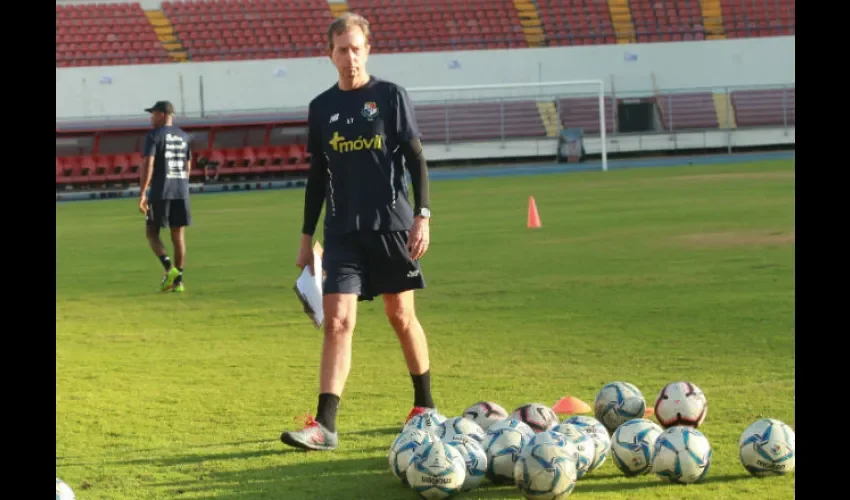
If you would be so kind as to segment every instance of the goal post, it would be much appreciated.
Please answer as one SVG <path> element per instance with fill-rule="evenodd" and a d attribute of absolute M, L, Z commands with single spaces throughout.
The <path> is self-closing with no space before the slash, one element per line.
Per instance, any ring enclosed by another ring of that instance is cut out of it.
<path fill-rule="evenodd" d="M 474 133 L 458 133 L 465 128 L 467 132 L 475 121 L 477 109 L 481 109 L 479 119 L 496 120 L 500 123 L 488 123 L 488 128 L 500 130 L 502 139 L 529 139 L 523 127 L 529 123 L 529 108 L 511 104 L 535 102 L 548 137 L 560 137 L 565 127 L 563 116 L 568 117 L 567 129 L 577 124 L 578 128 L 583 128 L 581 124 L 598 125 L 598 138 L 591 137 L 593 144 L 597 142 L 603 171 L 608 171 L 607 152 L 607 127 L 605 105 L 605 85 L 603 80 L 571 80 L 561 81 L 444 86 L 406 88 L 410 98 L 417 107 L 438 106 L 423 113 L 417 111 L 420 128 L 439 129 L 439 136 L 448 144 L 456 137 L 475 137 Z M 480 104 L 486 107 L 458 106 L 456 112 L 450 112 L 453 105 Z M 493 117 L 495 105 L 498 110 Z M 561 110 L 565 104 L 569 108 Z M 575 109 L 570 108 L 575 102 Z"/>

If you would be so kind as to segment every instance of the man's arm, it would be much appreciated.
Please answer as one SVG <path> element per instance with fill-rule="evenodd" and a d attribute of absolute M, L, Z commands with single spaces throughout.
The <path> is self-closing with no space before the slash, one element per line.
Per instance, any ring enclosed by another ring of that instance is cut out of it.
<path fill-rule="evenodd" d="M 151 183 L 154 166 L 154 160 L 156 152 L 156 143 L 151 132 L 145 138 L 142 154 L 143 158 L 140 170 L 140 189 L 139 200 L 140 211 L 146 213 L 147 209 L 146 205 L 147 197 L 147 191 Z"/>
<path fill-rule="evenodd" d="M 396 132 L 398 143 L 405 160 L 405 164 L 411 176 L 414 199 L 414 215 L 420 215 L 422 209 L 430 209 L 428 169 L 421 141 L 421 137 L 412 105 L 405 89 L 397 86 L 396 105 Z"/>
<path fill-rule="evenodd" d="M 325 198 L 326 186 L 326 169 L 324 157 L 321 153 L 312 155 L 307 178 L 307 183 L 305 191 L 304 214 L 302 229 L 302 235 L 311 241 L 317 225 Z"/>
<path fill-rule="evenodd" d="M 400 147 L 405 160 L 406 167 L 410 173 L 414 200 L 414 214 L 418 216 L 423 208 L 430 210 L 429 183 L 427 163 L 424 154 L 423 148 L 419 138 L 413 138 L 413 139 L 401 142 Z"/>

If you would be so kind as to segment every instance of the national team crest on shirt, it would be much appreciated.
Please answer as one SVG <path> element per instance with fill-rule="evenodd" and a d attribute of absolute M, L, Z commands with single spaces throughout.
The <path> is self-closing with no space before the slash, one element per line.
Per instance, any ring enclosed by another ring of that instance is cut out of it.
<path fill-rule="evenodd" d="M 361 114 L 368 120 L 371 121 L 378 116 L 378 108 L 376 102 L 372 101 L 369 101 L 364 104 Z"/>

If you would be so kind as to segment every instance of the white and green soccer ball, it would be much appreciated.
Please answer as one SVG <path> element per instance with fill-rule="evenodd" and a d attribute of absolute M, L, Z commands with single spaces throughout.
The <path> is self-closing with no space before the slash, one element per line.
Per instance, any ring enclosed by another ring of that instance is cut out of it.
<path fill-rule="evenodd" d="M 430 433 L 415 428 L 411 428 L 401 432 L 391 445 L 388 457 L 390 470 L 396 478 L 400 480 L 403 484 L 407 482 L 406 472 L 410 465 L 417 449 L 423 445 L 439 441 L 437 437 Z"/>
<path fill-rule="evenodd" d="M 588 434 L 575 425 L 562 423 L 553 428 L 551 432 L 556 432 L 565 436 L 575 447 L 574 455 L 574 459 L 576 463 L 577 479 L 581 479 L 590 469 L 596 460 L 596 441 Z"/>
<path fill-rule="evenodd" d="M 655 449 L 656 440 L 663 430 L 659 425 L 647 419 L 640 418 L 629 421 L 619 426 L 612 437 L 611 456 L 616 466 L 625 476 L 630 477 L 646 474 L 651 470 Z"/>
<path fill-rule="evenodd" d="M 535 436 L 535 432 L 525 423 L 517 419 L 510 418 L 499 422 L 490 427 L 483 442 L 483 447 L 487 455 L 487 476 L 494 484 L 514 484 L 514 465 L 525 444 Z"/>
<path fill-rule="evenodd" d="M 663 431 L 656 440 L 652 465 L 652 471 L 664 480 L 672 483 L 689 484 L 700 482 L 708 473 L 712 458 L 712 448 L 706 436 L 700 431 L 690 426 L 673 426 Z"/>
<path fill-rule="evenodd" d="M 416 429 L 430 433 L 439 438 L 439 437 L 442 432 L 442 425 L 447 419 L 445 416 L 434 410 L 430 410 L 413 417 L 405 424 L 403 430 Z"/>
<path fill-rule="evenodd" d="M 468 436 L 462 435 L 457 435 L 447 443 L 455 448 L 465 462 L 466 474 L 461 491 L 470 491 L 480 486 L 486 476 L 487 466 L 487 456 L 480 442 Z"/>
<path fill-rule="evenodd" d="M 622 424 L 630 420 L 644 417 L 646 408 L 646 401 L 640 390 L 631 383 L 618 381 L 604 385 L 597 394 L 594 403 L 595 416 L 606 428 L 609 433 L 612 433 Z"/>
<path fill-rule="evenodd" d="M 439 430 L 439 438 L 445 442 L 451 441 L 455 436 L 464 435 L 476 440 L 482 444 L 486 433 L 479 425 L 472 420 L 462 417 L 454 417 L 446 420 L 441 426 Z"/>
<path fill-rule="evenodd" d="M 465 463 L 461 455 L 456 448 L 449 444 L 441 441 L 436 441 L 417 448 L 412 461 L 406 472 L 408 484 L 423 499 L 440 499 L 452 497 L 460 492 L 465 481 L 466 469 Z"/>
<path fill-rule="evenodd" d="M 590 467 L 587 472 L 591 472 L 599 468 L 606 460 L 611 448 L 611 441 L 609 433 L 603 424 L 593 417 L 584 415 L 577 415 L 568 418 L 561 423 L 566 424 L 570 424 L 574 425 L 587 434 L 593 439 L 596 446 L 596 454 L 594 462 Z"/>
<path fill-rule="evenodd" d="M 69 485 L 61 479 L 57 477 L 56 480 L 56 500 L 75 500 L 75 494 Z"/>
<path fill-rule="evenodd" d="M 519 456 L 514 466 L 514 480 L 516 485 L 525 498 L 540 500 L 561 500 L 569 497 L 575 486 L 577 478 L 575 461 L 570 455 L 568 447 L 573 445 L 565 440 L 566 445 L 560 445 L 549 438 L 543 438 L 538 443 L 529 445 Z"/>
<path fill-rule="evenodd" d="M 786 424 L 776 419 L 764 418 L 751 423 L 742 434 L 739 441 L 739 457 L 742 464 L 753 476 L 759 477 L 788 474 L 795 469 L 795 432 Z"/>

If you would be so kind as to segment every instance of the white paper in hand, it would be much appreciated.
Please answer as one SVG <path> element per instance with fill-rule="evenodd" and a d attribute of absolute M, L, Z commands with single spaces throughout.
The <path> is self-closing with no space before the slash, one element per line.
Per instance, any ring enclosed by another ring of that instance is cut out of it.
<path fill-rule="evenodd" d="M 323 281 L 322 258 L 322 249 L 318 242 L 314 245 L 313 252 L 313 269 L 310 265 L 305 266 L 300 275 L 296 281 L 294 288 L 296 294 L 304 308 L 304 312 L 311 318 L 316 328 L 320 328 L 323 322 L 323 306 L 322 299 Z"/>

